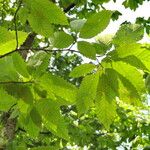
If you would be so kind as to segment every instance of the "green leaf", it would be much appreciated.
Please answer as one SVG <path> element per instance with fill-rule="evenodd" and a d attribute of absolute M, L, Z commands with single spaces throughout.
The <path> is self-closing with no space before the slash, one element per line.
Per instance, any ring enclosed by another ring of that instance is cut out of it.
<path fill-rule="evenodd" d="M 64 25 L 68 25 L 67 17 L 65 15 L 60 8 L 53 3 L 48 0 L 36 0 L 32 1 L 28 0 L 24 0 L 25 4 L 26 4 L 27 8 L 29 11 L 28 19 L 30 23 L 30 24 L 34 31 L 47 37 L 49 37 L 53 32 L 53 28 L 51 24 L 57 24 Z"/>
<path fill-rule="evenodd" d="M 31 11 L 31 15 L 32 13 L 36 13 L 37 15 L 36 17 L 40 17 L 38 15 L 43 16 L 44 21 L 46 19 L 48 19 L 49 23 L 56 24 L 64 25 L 68 25 L 67 17 L 65 15 L 61 9 L 52 2 L 51 2 L 48 0 L 36 0 L 32 1 L 28 0 L 24 0 L 27 5 L 28 9 Z"/>
<path fill-rule="evenodd" d="M 119 61 L 117 62 L 113 62 L 112 65 L 113 69 L 117 71 L 120 74 L 130 81 L 134 86 L 138 92 L 139 94 L 140 95 L 144 93 L 145 89 L 143 78 L 143 76 L 141 72 L 139 70 L 132 66 L 123 62 Z"/>
<path fill-rule="evenodd" d="M 143 27 L 135 24 L 135 25 L 128 24 L 130 25 L 125 25 L 121 26 L 121 27 L 117 33 L 113 40 L 114 45 L 115 44 L 117 55 L 118 53 L 118 56 L 122 58 L 130 55 L 133 55 L 141 51 L 142 49 L 142 48 L 141 44 L 137 43 L 138 41 L 142 39 L 144 32 L 144 31 Z"/>
<path fill-rule="evenodd" d="M 30 112 L 29 108 L 30 108 L 31 105 L 28 104 L 21 100 L 19 100 L 17 104 L 17 108 L 19 109 L 15 109 L 19 111 L 19 118 L 21 115 L 22 120 L 24 118 L 25 119 L 27 116 L 28 112 Z M 22 121 L 24 122 L 26 120 Z M 30 117 L 30 116 L 29 115 L 29 117 Z M 23 117 L 23 118 L 22 119 L 22 117 Z"/>
<path fill-rule="evenodd" d="M 89 108 L 93 106 L 96 95 L 98 82 L 99 80 L 99 73 L 94 74 L 90 75 L 89 75 L 84 78 L 80 86 L 77 96 L 77 108 L 80 116 L 83 112 L 84 114 Z"/>
<path fill-rule="evenodd" d="M 31 111 L 30 110 L 30 115 L 33 122 L 40 128 L 42 124 L 42 120 L 41 116 L 36 108 L 37 107 L 33 107 Z"/>
<path fill-rule="evenodd" d="M 51 39 L 53 47 L 60 48 L 64 48 L 68 47 L 72 44 L 74 40 L 72 36 L 68 34 L 64 33 L 66 32 L 60 31 L 59 32 L 55 32 L 54 35 L 53 39 L 52 37 Z"/>
<path fill-rule="evenodd" d="M 5 54 L 10 52 L 16 49 L 16 39 L 15 32 L 13 31 L 6 31 L 8 30 L 2 27 L 0 27 L 0 55 L 5 55 Z M 27 33 L 20 31 L 18 31 L 18 42 L 19 46 L 24 42 L 27 36 Z"/>
<path fill-rule="evenodd" d="M 36 78 L 37 78 L 43 75 L 46 71 L 48 69 L 50 57 L 52 55 L 42 51 L 37 51 L 39 52 L 35 52 L 33 56 L 30 57 L 27 63 L 28 68 L 30 71 L 30 72 L 32 75 L 33 76 Z"/>
<path fill-rule="evenodd" d="M 71 29 L 76 32 L 80 32 L 81 28 L 82 28 L 86 21 L 87 20 L 80 19 L 76 19 L 78 20 L 74 20 L 70 22 Z"/>
<path fill-rule="evenodd" d="M 114 37 L 114 33 L 109 33 L 111 34 L 107 33 L 109 34 L 98 34 L 100 35 L 96 36 L 96 40 L 99 42 L 104 44 L 110 47 L 109 45 L 113 44 L 112 43 L 112 41 Z"/>
<path fill-rule="evenodd" d="M 15 68 L 13 64 L 13 61 L 11 56 L 6 56 L 8 57 L 1 58 L 0 61 L 0 81 L 4 82 L 5 81 L 18 81 L 19 77 Z"/>
<path fill-rule="evenodd" d="M 119 94 L 120 92 L 119 98 L 126 103 L 137 106 L 141 104 L 140 102 L 141 98 L 135 86 L 126 78 L 122 75 L 120 74 L 118 74 L 119 80 L 120 78 L 121 83 L 119 83 Z"/>
<path fill-rule="evenodd" d="M 17 102 L 17 100 L 6 92 L 4 89 L 0 88 L 0 110 L 3 111 L 8 111 L 11 107 L 12 106 Z"/>
<path fill-rule="evenodd" d="M 118 89 L 119 91 L 119 98 L 125 102 L 134 105 L 141 105 L 141 94 L 142 96 L 145 92 L 145 88 L 144 85 L 143 76 L 141 72 L 139 70 L 132 66 L 123 62 L 119 61 L 115 62 L 111 62 L 110 66 L 109 67 L 114 69 L 115 70 L 119 80 L 119 82 L 120 80 Z M 107 65 L 103 64 L 105 66 L 103 67 L 108 67 Z"/>
<path fill-rule="evenodd" d="M 36 13 L 32 13 L 32 16 L 30 13 L 28 19 L 31 26 L 34 32 L 35 32 L 46 37 L 49 37 L 53 35 L 54 31 L 53 27 L 54 28 L 50 23 L 49 23 L 47 19 L 42 18 L 42 15 L 37 17 L 37 14 Z"/>
<path fill-rule="evenodd" d="M 145 85 L 149 93 L 150 93 L 150 74 L 146 77 L 145 84 Z"/>
<path fill-rule="evenodd" d="M 150 50 L 140 44 L 136 43 L 131 43 L 133 44 L 128 44 L 122 45 L 116 48 L 116 52 L 117 56 L 116 58 L 116 55 L 112 56 L 115 57 L 112 59 L 116 59 L 117 57 L 121 58 L 119 59 L 126 62 L 138 68 L 140 67 L 140 69 L 146 70 L 150 70 Z M 131 60 L 131 57 L 135 57 L 133 58 Z M 134 61 L 136 62 L 133 62 Z"/>
<path fill-rule="evenodd" d="M 37 138 L 37 137 L 39 134 L 40 129 L 32 120 L 29 114 L 27 113 L 20 113 L 18 120 L 20 126 L 24 128 L 26 130 L 27 134 L 33 138 Z"/>
<path fill-rule="evenodd" d="M 141 47 L 141 48 L 134 52 L 134 54 L 140 61 L 141 59 L 141 61 L 146 67 L 147 68 L 150 70 L 150 52 L 149 48 L 145 47 Z"/>
<path fill-rule="evenodd" d="M 31 150 L 59 150 L 59 147 L 57 146 L 37 146 L 39 147 L 31 148 L 29 149 Z"/>
<path fill-rule="evenodd" d="M 27 85 L 23 84 L 6 84 L 4 87 L 9 94 L 14 96 L 16 99 L 20 99 L 22 100 L 27 104 L 33 104 L 34 96 L 33 96 L 34 94 L 32 90 L 33 90 L 32 87 L 32 85 L 30 84 L 25 84 Z"/>
<path fill-rule="evenodd" d="M 142 38 L 144 34 L 144 29 L 143 27 L 136 24 L 126 24 L 128 25 L 124 24 L 126 25 L 122 25 L 118 31 L 113 39 L 113 43 L 120 46 L 121 45 L 128 44 L 132 44 L 142 39 Z"/>
<path fill-rule="evenodd" d="M 26 130 L 30 137 L 31 136 L 33 138 L 37 138 L 39 134 L 40 130 L 35 124 L 32 120 L 30 117 L 28 123 L 24 125 L 24 129 Z M 29 116 L 28 115 L 28 117 L 29 117 Z"/>
<path fill-rule="evenodd" d="M 37 108 L 39 112 L 43 117 L 45 125 L 49 130 L 58 136 L 68 140 L 69 136 L 68 138 L 68 132 L 65 124 L 64 121 L 63 117 L 60 115 L 60 111 L 58 103 L 50 99 L 42 99 L 38 102 L 37 107 Z"/>
<path fill-rule="evenodd" d="M 137 52 L 133 52 L 132 55 L 128 55 L 128 56 L 122 58 L 122 57 L 120 58 L 117 53 L 116 51 L 112 51 L 108 53 L 107 54 L 109 58 L 110 56 L 112 60 L 117 61 L 122 61 L 126 63 L 131 65 L 132 66 L 136 67 L 136 68 L 144 71 L 148 71 L 149 70 L 147 66 L 146 67 L 147 63 L 145 63 L 149 61 L 146 56 L 146 60 L 142 55 L 143 53 L 147 54 L 147 57 L 150 53 L 150 51 L 149 51 L 145 49 L 141 50 L 143 49 L 140 49 L 141 55 L 140 54 L 137 50 Z"/>
<path fill-rule="evenodd" d="M 106 129 L 109 129 L 111 124 L 112 124 L 117 114 L 116 111 L 116 105 L 115 101 L 110 102 L 104 98 L 106 97 L 102 95 L 100 95 L 98 96 L 97 94 L 97 98 L 98 98 L 100 99 L 96 101 L 96 112 L 100 123 L 102 123 Z"/>
<path fill-rule="evenodd" d="M 19 18 L 22 23 L 25 24 L 28 18 L 29 14 L 29 10 L 27 8 L 23 7 L 21 7 L 18 13 Z"/>
<path fill-rule="evenodd" d="M 23 60 L 19 54 L 15 53 L 11 54 L 13 55 L 7 56 L 5 57 L 0 59 L 0 81 L 27 81 L 29 80 L 30 76 L 27 70 L 26 64 Z"/>
<path fill-rule="evenodd" d="M 13 63 L 15 68 L 18 73 L 24 77 L 29 78 L 29 74 L 27 68 L 27 66 L 25 62 L 19 53 L 13 53 L 12 56 Z"/>
<path fill-rule="evenodd" d="M 136 8 L 140 5 L 138 4 L 142 5 L 143 1 L 144 0 L 125 0 L 123 3 L 123 4 L 127 9 L 128 7 L 131 8 L 129 9 L 136 10 Z"/>
<path fill-rule="evenodd" d="M 122 43 L 120 46 L 116 47 L 116 51 L 119 57 L 121 58 L 126 57 L 130 55 L 135 55 L 135 53 L 140 52 L 142 50 L 141 45 L 142 44 L 134 43 L 129 43 L 131 44 L 127 43 L 122 44 L 124 43 Z"/>
<path fill-rule="evenodd" d="M 107 63 L 108 64 L 103 64 L 104 67 L 109 68 L 113 68 L 114 71 L 116 75 L 117 79 L 119 82 L 118 87 L 117 85 L 118 93 L 120 95 L 117 95 L 120 99 L 126 103 L 138 106 L 141 105 L 141 95 L 145 93 L 145 91 L 143 77 L 142 73 L 136 68 L 130 65 L 120 61 L 115 61 L 117 62 L 111 62 L 111 64 Z M 109 85 L 113 85 L 113 83 L 112 81 L 108 82 L 112 84 Z M 109 76 L 108 80 L 110 78 Z"/>
<path fill-rule="evenodd" d="M 77 45 L 78 47 L 78 51 L 79 49 L 80 53 L 87 57 L 92 59 L 96 59 L 96 51 L 94 47 L 91 43 L 83 41 L 79 41 L 77 44 L 79 45 Z"/>
<path fill-rule="evenodd" d="M 49 73 L 46 74 L 43 75 L 43 76 L 39 78 L 39 81 L 38 81 L 43 88 L 48 91 L 49 95 L 50 94 L 54 93 L 53 94 L 60 97 L 69 102 L 74 103 L 76 99 L 77 89 L 76 87 L 63 79 L 62 78 L 55 75 L 53 75 Z"/>
<path fill-rule="evenodd" d="M 79 77 L 87 75 L 87 74 L 92 72 L 96 67 L 94 64 L 88 64 L 84 63 L 86 64 L 82 64 L 74 68 L 72 72 L 70 73 L 70 77 L 78 78 Z"/>
<path fill-rule="evenodd" d="M 106 75 L 102 74 L 99 79 L 99 81 L 97 93 L 95 102 L 96 112 L 100 123 L 102 123 L 106 129 L 109 129 L 117 114 L 116 111 L 116 102 L 115 100 L 117 95 L 113 89 L 112 89 L 111 85 L 108 80 L 108 77 Z"/>
<path fill-rule="evenodd" d="M 110 1 L 111 0 L 93 0 L 92 2 L 97 5 L 100 4 L 106 3 Z"/>
<path fill-rule="evenodd" d="M 92 44 L 94 47 L 96 51 L 96 54 L 104 55 L 109 48 L 107 45 L 101 42 L 99 43 L 94 43 Z"/>
<path fill-rule="evenodd" d="M 142 61 L 135 56 L 133 55 L 132 55 L 119 59 L 120 60 L 135 67 L 144 71 L 148 71 L 149 70 Z"/>
<path fill-rule="evenodd" d="M 115 93 L 116 96 L 119 96 L 119 93 L 118 88 L 119 90 L 118 76 L 117 72 L 113 69 L 111 68 L 106 68 L 105 71 L 105 76 L 107 80 L 107 82 L 111 88 Z"/>
<path fill-rule="evenodd" d="M 108 25 L 109 24 L 112 13 L 112 12 L 108 10 L 104 10 L 100 12 L 94 14 L 89 17 L 84 25 L 81 30 L 80 35 L 81 38 L 91 38 L 95 36 L 99 33 L 103 31 Z"/>

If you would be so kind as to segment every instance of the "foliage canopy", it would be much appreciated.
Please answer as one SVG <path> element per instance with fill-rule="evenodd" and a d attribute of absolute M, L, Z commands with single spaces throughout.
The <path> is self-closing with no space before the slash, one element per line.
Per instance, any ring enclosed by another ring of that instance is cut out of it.
<path fill-rule="evenodd" d="M 118 9 L 115 11 L 107 10 L 103 7 L 103 3 L 109 2 L 109 0 L 61 0 L 57 1 L 53 0 L 18 0 L 14 1 L 8 0 L 0 0 L 0 111 L 1 117 L 0 132 L 0 149 L 17 150 L 34 149 L 32 150 L 82 149 L 86 147 L 91 150 L 124 148 L 125 149 L 134 149 L 143 148 L 150 145 L 150 130 L 149 126 L 150 124 L 148 100 L 148 95 L 150 91 L 150 45 L 138 42 L 143 38 L 145 32 L 149 35 L 149 20 L 143 20 L 138 17 L 135 24 L 124 22 L 113 37 L 107 35 L 108 39 L 99 35 L 109 24 L 113 20 L 117 20 L 121 14 Z M 123 5 L 128 8 L 134 10 L 145 1 L 143 0 L 124 0 Z M 10 15 L 13 19 L 5 19 Z M 90 62 L 84 61 L 88 58 Z M 91 38 L 96 40 L 92 42 Z"/>

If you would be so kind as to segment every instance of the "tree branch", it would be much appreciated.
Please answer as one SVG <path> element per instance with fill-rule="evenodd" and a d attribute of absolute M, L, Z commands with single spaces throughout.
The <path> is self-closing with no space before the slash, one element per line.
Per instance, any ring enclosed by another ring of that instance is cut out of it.
<path fill-rule="evenodd" d="M 14 22 L 15 28 L 16 42 L 16 50 L 18 48 L 19 44 L 18 39 L 18 35 L 17 22 L 17 15 L 21 6 L 22 2 L 21 0 L 20 0 L 17 8 L 14 15 Z"/>
<path fill-rule="evenodd" d="M 63 50 L 59 49 L 55 50 L 54 49 L 50 49 L 38 48 L 30 48 L 23 47 L 16 49 L 10 52 L 3 55 L 0 55 L 0 59 L 1 58 L 5 57 L 15 52 L 19 51 L 21 54 L 21 52 L 30 50 L 35 51 L 39 51 L 52 52 L 50 53 L 55 52 L 57 52 L 55 51 L 60 52 L 66 51 L 70 52 L 81 53 L 79 51 L 70 49 L 61 49 Z"/>
<path fill-rule="evenodd" d="M 66 8 L 64 8 L 64 12 L 66 13 L 72 9 L 74 6 L 75 8 L 75 5 L 77 4 L 73 3 L 71 4 Z"/>
<path fill-rule="evenodd" d="M 36 36 L 36 33 L 32 32 L 34 33 L 30 33 L 24 42 L 20 47 L 19 49 L 17 48 L 18 51 L 24 59 L 25 60 L 27 56 L 28 52 L 28 51 L 32 46 L 33 43 Z M 26 51 L 22 51 L 21 49 L 26 49 Z"/>
<path fill-rule="evenodd" d="M 4 81 L 0 82 L 0 84 L 33 84 L 34 82 L 33 81 L 23 82 L 12 81 L 8 81 L 4 82 L 6 81 L 2 82 Z"/>

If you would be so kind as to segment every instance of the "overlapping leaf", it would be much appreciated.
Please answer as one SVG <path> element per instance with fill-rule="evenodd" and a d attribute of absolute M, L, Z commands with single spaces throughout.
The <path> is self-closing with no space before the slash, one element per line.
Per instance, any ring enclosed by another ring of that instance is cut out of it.
<path fill-rule="evenodd" d="M 19 115 L 18 122 L 19 120 L 19 125 L 24 128 L 27 133 L 33 138 L 36 138 L 38 135 L 40 131 L 40 129 L 32 120 L 29 114 L 27 112 L 25 113 L 20 113 Z"/>
<path fill-rule="evenodd" d="M 63 79 L 55 75 L 50 74 L 52 73 L 49 73 L 45 74 L 41 77 L 40 78 L 38 82 L 39 82 L 39 83 L 43 88 L 44 89 L 48 91 L 50 93 L 48 94 L 53 94 L 60 97 L 69 102 L 73 102 L 74 103 L 76 99 L 77 89 L 76 87 Z"/>
<path fill-rule="evenodd" d="M 126 64 L 122 62 L 114 62 L 112 63 L 113 69 L 114 69 L 120 74 L 130 81 L 135 87 L 139 93 L 141 95 L 144 91 L 145 87 L 144 85 L 143 76 L 141 72 L 134 67 L 133 67 L 130 65 Z"/>
<path fill-rule="evenodd" d="M 47 69 L 49 64 L 49 60 L 51 55 L 43 51 L 39 51 L 35 53 L 34 54 L 34 55 L 30 57 L 27 63 L 28 69 L 29 71 L 32 75 L 33 76 L 36 78 L 40 77 L 42 75 L 46 72 Z"/>
<path fill-rule="evenodd" d="M 0 28 L 0 55 L 3 55 L 12 51 L 16 49 L 16 44 L 17 46 L 16 40 L 15 31 L 7 31 L 5 28 L 1 27 Z M 27 36 L 27 33 L 20 31 L 18 31 L 18 42 L 19 46 L 24 42 Z"/>
<path fill-rule="evenodd" d="M 137 68 L 138 69 L 145 71 L 148 71 L 149 70 L 141 60 L 134 55 L 129 55 L 129 56 L 119 59 L 120 60 L 129 64 Z"/>
<path fill-rule="evenodd" d="M 109 48 L 109 46 L 101 42 L 97 43 L 93 43 L 92 45 L 93 45 L 95 49 L 97 54 L 104 55 Z"/>
<path fill-rule="evenodd" d="M 117 45 L 127 44 L 131 44 L 135 43 L 140 40 L 141 40 L 144 34 L 144 30 L 143 27 L 136 24 L 126 24 L 128 25 L 124 24 L 126 25 L 122 25 L 118 31 L 116 35 L 113 39 L 113 43 Z"/>
<path fill-rule="evenodd" d="M 125 0 L 123 3 L 124 6 L 127 7 L 128 7 L 133 10 L 136 10 L 137 7 L 142 4 L 144 0 Z"/>
<path fill-rule="evenodd" d="M 55 32 L 53 37 L 51 38 L 52 44 L 54 47 L 59 48 L 65 48 L 70 46 L 73 42 L 74 41 L 72 36 L 62 31 L 58 31 L 60 32 Z"/>
<path fill-rule="evenodd" d="M 72 72 L 70 73 L 70 77 L 79 78 L 77 77 L 85 76 L 87 74 L 92 72 L 96 67 L 94 64 L 90 64 L 84 63 L 86 64 L 82 64 L 74 68 Z"/>
<path fill-rule="evenodd" d="M 115 84 L 111 84 L 108 79 L 111 75 L 110 74 L 106 75 L 107 74 L 102 74 L 99 79 L 98 89 L 97 90 L 97 94 L 95 102 L 96 111 L 98 118 L 100 122 L 101 123 L 105 126 L 104 127 L 108 129 L 112 123 L 116 115 L 117 115 L 116 110 L 116 101 L 115 101 L 117 94 L 114 89 L 116 89 L 112 86 Z"/>
<path fill-rule="evenodd" d="M 71 29 L 76 32 L 80 32 L 81 28 L 82 28 L 86 21 L 87 20 L 80 19 L 76 19 L 78 20 L 74 20 L 70 22 Z"/>
<path fill-rule="evenodd" d="M 29 80 L 30 77 L 25 63 L 22 59 L 21 56 L 18 55 L 20 54 L 14 53 L 10 56 L 6 56 L 8 57 L 1 58 L 0 63 L 0 71 L 1 69 L 0 76 L 0 81 L 14 81 Z"/>
<path fill-rule="evenodd" d="M 79 114 L 81 114 L 85 112 L 91 107 L 93 106 L 95 98 L 96 98 L 97 87 L 99 80 L 99 73 L 94 73 L 96 74 L 88 75 L 83 79 L 83 80 L 80 86 L 77 96 L 77 107 Z"/>
<path fill-rule="evenodd" d="M 0 111 L 8 111 L 16 102 L 17 104 L 17 99 L 16 99 L 12 96 L 7 93 L 4 89 L 0 88 Z"/>
<path fill-rule="evenodd" d="M 83 41 L 79 41 L 78 44 L 78 48 L 81 54 L 82 54 L 87 57 L 92 59 L 96 59 L 96 52 L 95 48 L 91 43 Z"/>
<path fill-rule="evenodd" d="M 112 13 L 111 11 L 107 10 L 103 10 L 103 11 L 96 13 L 90 16 L 85 23 L 80 32 L 80 37 L 83 38 L 91 38 L 95 36 L 99 33 L 103 31 L 108 25 L 109 24 Z"/>
<path fill-rule="evenodd" d="M 37 105 L 37 108 L 40 114 L 42 115 L 45 126 L 51 131 L 55 134 L 58 135 L 58 136 L 68 140 L 69 136 L 68 138 L 68 132 L 65 124 L 64 121 L 63 117 L 60 114 L 60 109 L 58 103 L 50 99 L 43 99 L 39 101 Z"/>
<path fill-rule="evenodd" d="M 125 102 L 132 104 L 137 105 L 141 104 L 141 96 L 145 91 L 144 83 L 143 78 L 143 76 L 139 70 L 132 66 L 123 62 L 119 61 L 115 62 L 112 62 L 110 66 L 109 67 L 114 69 L 116 75 L 119 80 L 119 85 L 117 89 L 119 90 L 119 98 Z M 112 83 L 114 82 L 110 82 L 108 83 Z M 108 67 L 107 64 L 106 67 Z"/>
<path fill-rule="evenodd" d="M 34 31 L 47 37 L 49 37 L 53 32 L 53 28 L 51 24 L 57 24 L 64 25 L 68 25 L 68 22 L 66 17 L 60 8 L 58 7 L 53 3 L 47 0 L 36 0 L 32 1 L 28 0 L 24 0 L 25 4 L 27 7 L 29 14 L 27 19 L 29 20 L 30 24 Z"/>
<path fill-rule="evenodd" d="M 15 98 L 19 100 L 23 100 L 26 104 L 31 104 L 32 106 L 34 98 L 32 88 L 32 84 L 27 84 L 25 85 L 20 83 L 20 84 L 15 83 L 13 84 L 7 84 L 3 85 L 3 86 L 9 94 L 14 96 Z"/>

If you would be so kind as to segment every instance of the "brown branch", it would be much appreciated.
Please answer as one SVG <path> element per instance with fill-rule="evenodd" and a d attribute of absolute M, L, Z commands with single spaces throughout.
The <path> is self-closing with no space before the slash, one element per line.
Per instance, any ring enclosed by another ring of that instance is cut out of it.
<path fill-rule="evenodd" d="M 36 33 L 32 32 L 34 33 L 30 33 L 24 42 L 20 47 L 19 49 L 17 48 L 18 51 L 24 59 L 25 60 L 27 56 L 29 48 L 30 49 L 31 48 L 33 43 L 36 36 Z M 20 49 L 26 49 L 27 51 L 23 51 Z"/>
<path fill-rule="evenodd" d="M 39 51 L 52 52 L 61 52 L 66 51 L 71 52 L 80 53 L 80 52 L 76 50 L 66 49 L 61 49 L 63 50 L 59 49 L 55 50 L 51 49 L 37 48 L 25 48 L 21 47 L 21 48 L 16 49 L 10 52 L 3 55 L 0 55 L 0 59 L 1 58 L 5 57 L 15 52 L 19 51 L 21 54 L 23 51 L 27 52 L 29 50 L 35 51 Z"/>
<path fill-rule="evenodd" d="M 36 48 L 30 48 L 30 50 L 35 51 L 39 51 L 52 52 L 65 52 L 65 51 L 69 52 L 73 52 L 80 53 L 79 51 L 70 49 L 59 49 L 53 50 L 55 49 L 50 49 Z M 27 50 L 26 48 L 22 49 L 24 48 L 20 49 L 21 51 L 24 50 L 22 51 Z"/>
<path fill-rule="evenodd" d="M 75 8 L 75 5 L 77 4 L 73 3 L 68 6 L 69 7 L 64 8 L 64 12 L 66 13 L 72 9 L 74 6 Z"/>
<path fill-rule="evenodd" d="M 11 54 L 17 51 L 17 49 L 14 50 L 3 55 L 0 55 L 0 58 L 3 58 L 10 55 Z"/>

